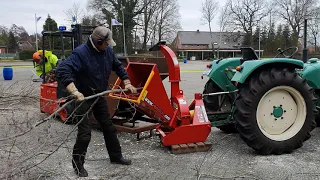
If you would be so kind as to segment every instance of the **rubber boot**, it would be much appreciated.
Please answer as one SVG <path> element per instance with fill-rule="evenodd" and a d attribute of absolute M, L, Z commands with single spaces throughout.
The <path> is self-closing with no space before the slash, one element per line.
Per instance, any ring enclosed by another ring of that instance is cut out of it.
<path fill-rule="evenodd" d="M 132 161 L 131 163 L 131 160 L 123 158 L 122 156 L 120 159 L 110 159 L 111 163 L 114 164 L 129 165 L 131 165 Z"/>
<path fill-rule="evenodd" d="M 84 167 L 84 158 L 85 158 L 84 156 L 74 155 L 72 161 L 72 165 L 74 169 L 76 174 L 80 177 L 87 177 L 88 175 L 88 174 Z"/>

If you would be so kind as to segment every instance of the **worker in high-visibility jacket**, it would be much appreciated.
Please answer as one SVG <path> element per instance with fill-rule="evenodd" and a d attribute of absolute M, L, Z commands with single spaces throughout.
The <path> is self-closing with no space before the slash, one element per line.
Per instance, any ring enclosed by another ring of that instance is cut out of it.
<path fill-rule="evenodd" d="M 43 56 L 43 51 L 41 50 L 37 50 L 33 55 L 34 66 L 36 71 L 36 75 L 42 78 L 43 78 L 43 63 L 45 63 L 45 75 L 46 75 L 55 68 L 56 68 L 58 61 L 58 59 L 56 55 L 55 55 L 50 51 L 45 50 L 45 57 L 43 62 L 42 54 Z"/>

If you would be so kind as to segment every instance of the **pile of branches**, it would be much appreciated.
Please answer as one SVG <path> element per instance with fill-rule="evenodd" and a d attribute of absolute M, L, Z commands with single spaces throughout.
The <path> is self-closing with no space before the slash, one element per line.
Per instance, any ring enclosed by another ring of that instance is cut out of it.
<path fill-rule="evenodd" d="M 72 97 L 67 97 L 69 100 L 53 113 L 49 116 L 40 112 L 39 105 L 39 94 L 40 87 L 38 83 L 29 84 L 25 81 L 21 82 L 17 81 L 16 83 L 8 85 L 0 86 L 0 160 L 3 164 L 0 168 L 0 179 L 37 179 L 44 176 L 54 176 L 58 174 L 64 176 L 63 174 L 58 173 L 59 171 L 46 170 L 43 165 L 50 163 L 49 159 L 60 149 L 63 148 L 67 150 L 68 154 L 72 155 L 72 146 L 76 137 L 75 131 L 84 118 L 84 117 L 89 115 L 89 113 L 98 99 L 111 91 L 107 91 L 88 97 L 77 106 L 68 118 L 74 118 L 74 114 L 78 107 L 87 100 L 97 98 L 87 112 L 84 115 L 82 119 L 73 126 L 57 126 L 57 121 L 51 121 L 52 119 L 56 119 L 59 112 L 66 106 L 74 102 L 76 100 Z M 119 89 L 118 92 L 124 92 L 125 90 Z"/>

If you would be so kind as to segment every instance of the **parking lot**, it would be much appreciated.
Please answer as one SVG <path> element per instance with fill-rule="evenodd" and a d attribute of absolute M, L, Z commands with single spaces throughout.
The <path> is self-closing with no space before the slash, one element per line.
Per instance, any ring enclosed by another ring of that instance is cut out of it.
<path fill-rule="evenodd" d="M 320 179 L 319 169 L 320 167 L 320 132 L 318 127 L 312 133 L 312 137 L 304 143 L 304 146 L 296 150 L 291 154 L 264 156 L 258 155 L 242 141 L 238 134 L 226 134 L 220 131 L 216 128 L 212 128 L 212 131 L 207 140 L 213 144 L 211 151 L 176 155 L 170 153 L 166 148 L 161 146 L 159 138 L 155 136 L 139 141 L 136 140 L 136 134 L 119 133 L 119 137 L 122 147 L 124 156 L 130 158 L 133 162 L 131 166 L 123 166 L 110 164 L 107 152 L 103 142 L 103 136 L 101 132 L 93 129 L 91 142 L 88 151 L 85 167 L 88 171 L 90 177 L 82 179 L 147 179 L 219 179 L 261 179 L 272 180 L 293 179 L 297 180 L 304 179 Z M 32 173 L 31 177 L 43 179 L 46 175 L 46 179 L 76 179 L 71 163 L 71 152 L 74 142 L 76 133 L 74 132 L 63 147 L 62 147 L 45 161 Z M 190 103 L 193 99 L 194 93 L 202 91 L 207 78 L 201 79 L 201 70 L 203 70 L 208 62 L 189 61 L 185 64 L 180 62 L 181 74 L 181 87 Z M 57 120 L 49 122 L 51 135 L 46 138 L 63 139 L 71 131 L 74 125 L 66 125 Z M 34 76 L 32 72 L 33 67 L 20 67 L 14 68 L 14 79 L 11 81 L 4 81 L 1 74 L 0 84 L 4 86 L 8 85 L 16 81 L 30 81 Z M 45 116 L 37 111 L 37 103 L 30 105 L 31 113 L 39 114 L 39 116 Z M 170 92 L 170 85 L 167 78 L 163 82 L 167 91 Z M 29 66 L 33 64 L 29 63 L 19 63 L 10 65 L 18 65 Z M 5 117 L 8 113 L 3 113 L 0 118 L 0 121 L 4 121 Z M 39 83 L 33 83 L 36 91 Z M 37 128 L 48 128 L 48 123 L 43 126 Z"/>

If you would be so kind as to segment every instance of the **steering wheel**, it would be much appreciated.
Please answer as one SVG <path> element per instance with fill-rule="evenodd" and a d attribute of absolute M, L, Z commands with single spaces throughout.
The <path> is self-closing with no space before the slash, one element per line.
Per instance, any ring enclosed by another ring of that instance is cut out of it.
<path fill-rule="evenodd" d="M 276 50 L 280 52 L 274 57 L 275 59 L 278 55 L 282 54 L 285 58 L 292 58 L 294 54 L 296 54 L 298 50 L 298 47 L 297 47 L 293 46 L 295 47 L 290 47 L 284 50 L 281 50 L 281 48 L 279 48 Z M 296 49 L 295 50 L 290 56 L 285 55 L 285 53 L 283 53 L 292 49 Z"/>

